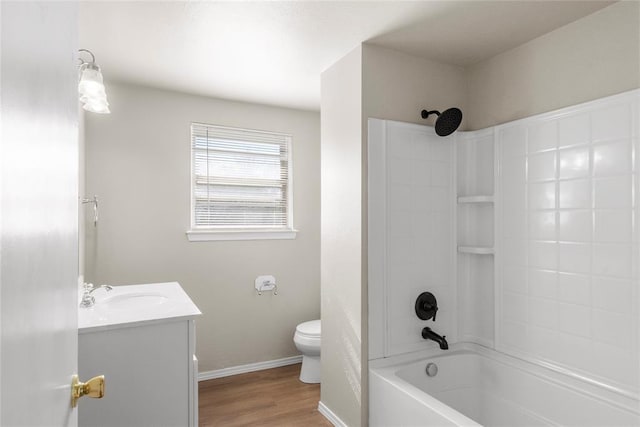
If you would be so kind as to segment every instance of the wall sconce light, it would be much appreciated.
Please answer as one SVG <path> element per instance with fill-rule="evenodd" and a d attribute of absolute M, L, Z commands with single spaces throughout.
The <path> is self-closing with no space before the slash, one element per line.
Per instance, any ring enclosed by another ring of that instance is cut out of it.
<path fill-rule="evenodd" d="M 109 114 L 110 112 L 104 85 L 103 78 L 100 68 L 95 62 L 95 57 L 93 53 L 86 49 L 79 49 L 80 53 L 85 52 L 92 56 L 90 63 L 79 57 L 80 62 L 79 69 L 80 75 L 78 87 L 80 99 L 79 99 L 82 104 L 82 108 L 87 111 L 103 114 Z"/>

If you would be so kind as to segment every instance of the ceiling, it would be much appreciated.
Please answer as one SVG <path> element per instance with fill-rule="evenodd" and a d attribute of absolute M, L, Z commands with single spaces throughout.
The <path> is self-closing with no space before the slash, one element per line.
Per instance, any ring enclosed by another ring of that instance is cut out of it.
<path fill-rule="evenodd" d="M 467 66 L 491 57 L 587 15 L 612 3 L 608 1 L 450 1 L 310 1 L 108 2 L 80 2 L 80 45 L 93 51 L 107 81 L 121 81 L 206 96 L 309 110 L 320 110 L 320 73 L 364 41 L 445 63 Z"/>

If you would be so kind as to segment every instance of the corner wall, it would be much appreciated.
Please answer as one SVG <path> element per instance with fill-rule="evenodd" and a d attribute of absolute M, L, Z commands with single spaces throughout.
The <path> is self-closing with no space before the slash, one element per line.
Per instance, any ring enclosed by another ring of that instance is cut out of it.
<path fill-rule="evenodd" d="M 363 254 L 367 248 L 362 246 L 363 226 L 363 209 L 362 198 L 364 193 L 363 172 L 362 93 L 362 48 L 359 46 L 321 74 L 321 163 L 322 167 L 321 194 L 322 205 L 321 226 L 322 350 L 321 360 L 322 370 L 321 402 L 348 426 L 363 426 L 363 404 L 365 397 L 362 381 L 363 363 L 363 317 L 362 296 L 367 286 L 363 278 Z"/>
<path fill-rule="evenodd" d="M 640 87 L 640 3 L 636 1 L 621 1 L 601 10 L 497 56 L 467 68 L 468 94 L 467 129 L 475 130 L 619 93 Z"/>
<path fill-rule="evenodd" d="M 319 318 L 320 296 L 320 212 L 319 113 L 207 98 L 131 85 L 106 83 L 112 115 L 86 114 L 86 195 L 98 195 L 100 202 L 100 218 L 97 228 L 93 227 L 90 208 L 85 205 L 87 239 L 86 246 L 86 280 L 99 284 L 127 284 L 178 281 L 204 314 L 197 321 L 197 353 L 201 372 L 297 355 L 293 340 L 296 324 Z M 190 225 L 190 125 L 191 121 L 287 133 L 293 136 L 294 225 L 299 232 L 295 240 L 189 242 L 185 234 Z M 254 287 L 255 277 L 270 273 L 277 278 L 278 296 L 268 293 L 258 296 Z"/>
<path fill-rule="evenodd" d="M 349 426 L 368 425 L 368 392 L 367 263 L 367 118 L 380 117 L 422 124 L 433 124 L 420 118 L 421 109 L 445 109 L 455 105 L 465 110 L 465 74 L 462 68 L 438 63 L 377 46 L 363 44 L 343 58 L 322 74 L 321 126 L 322 130 L 322 213 L 321 264 L 323 337 L 322 360 L 322 403 Z"/>
<path fill-rule="evenodd" d="M 467 99 L 466 76 L 464 68 L 441 63 L 410 55 L 402 52 L 365 43 L 363 47 L 363 107 L 364 129 L 366 129 L 367 118 L 378 118 L 413 123 L 423 125 L 433 125 L 434 119 L 423 120 L 420 114 L 423 109 L 442 111 L 455 106 L 467 112 Z M 461 129 L 465 128 L 466 116 L 461 125 Z"/>

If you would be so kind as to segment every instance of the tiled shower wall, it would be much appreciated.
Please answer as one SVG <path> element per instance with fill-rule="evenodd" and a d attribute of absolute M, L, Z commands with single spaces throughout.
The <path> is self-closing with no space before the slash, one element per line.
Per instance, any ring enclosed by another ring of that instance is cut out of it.
<path fill-rule="evenodd" d="M 369 118 L 369 189 L 368 193 L 369 283 L 369 360 L 417 350 L 437 345 L 432 341 L 426 341 L 421 336 L 422 327 L 429 326 L 452 342 L 456 341 L 457 323 L 456 290 L 453 264 L 455 253 L 453 202 L 454 198 L 453 171 L 454 137 L 439 138 L 430 127 Z M 422 321 L 415 314 L 415 300 L 423 291 L 429 291 L 436 295 L 440 308 L 434 321 Z"/>
<path fill-rule="evenodd" d="M 638 271 L 639 217 L 638 208 L 639 90 L 496 127 L 498 172 L 496 239 L 497 248 L 496 291 L 496 349 L 537 362 L 550 362 L 631 393 L 637 393 L 639 384 L 638 315 L 639 284 Z"/>

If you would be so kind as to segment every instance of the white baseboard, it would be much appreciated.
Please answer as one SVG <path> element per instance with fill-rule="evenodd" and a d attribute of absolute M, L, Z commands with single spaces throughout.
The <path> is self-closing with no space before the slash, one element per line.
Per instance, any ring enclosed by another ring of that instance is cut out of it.
<path fill-rule="evenodd" d="M 200 372 L 198 374 L 198 381 L 201 381 L 230 376 L 240 374 L 257 371 L 301 363 L 302 359 L 302 355 L 301 355 L 279 359 L 248 364 L 225 368 L 216 370 Z"/>
<path fill-rule="evenodd" d="M 346 423 L 345 423 L 332 411 L 321 401 L 320 401 L 318 405 L 318 411 L 329 421 L 336 427 L 348 427 Z"/>

